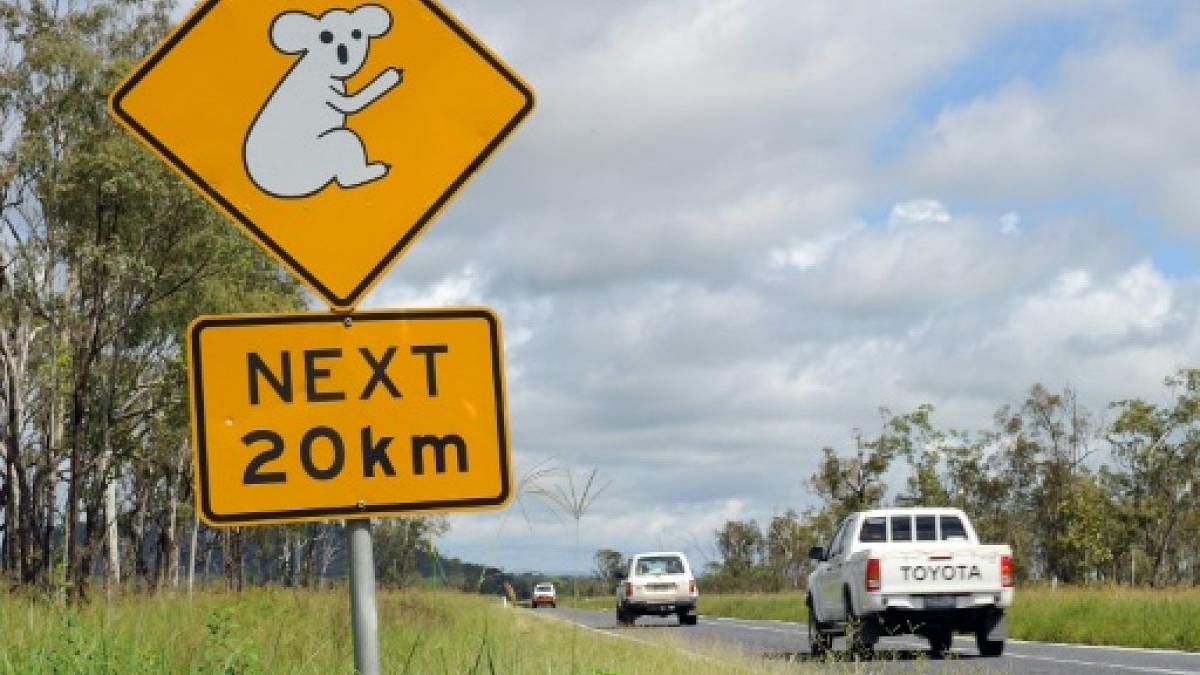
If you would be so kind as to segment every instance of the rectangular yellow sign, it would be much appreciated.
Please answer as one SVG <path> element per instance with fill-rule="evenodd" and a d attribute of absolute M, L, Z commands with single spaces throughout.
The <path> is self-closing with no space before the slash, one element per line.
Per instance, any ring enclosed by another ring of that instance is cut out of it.
<path fill-rule="evenodd" d="M 506 505 L 512 493 L 500 323 L 490 309 L 457 308 L 322 314 L 203 316 L 189 326 L 187 345 L 197 503 L 202 519 L 214 527 L 491 508 Z"/>

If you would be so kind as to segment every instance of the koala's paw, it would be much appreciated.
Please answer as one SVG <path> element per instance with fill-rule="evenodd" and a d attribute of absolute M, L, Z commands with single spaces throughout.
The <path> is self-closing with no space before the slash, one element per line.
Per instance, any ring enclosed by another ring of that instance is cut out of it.
<path fill-rule="evenodd" d="M 398 85 L 403 81 L 404 70 L 393 67 L 389 67 L 381 74 L 380 79 L 382 84 L 389 89 Z"/>

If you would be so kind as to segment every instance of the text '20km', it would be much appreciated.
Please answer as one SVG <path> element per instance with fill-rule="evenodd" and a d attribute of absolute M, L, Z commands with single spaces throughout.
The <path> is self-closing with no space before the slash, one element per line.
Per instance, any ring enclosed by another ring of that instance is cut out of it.
<path fill-rule="evenodd" d="M 329 426 L 314 426 L 301 435 L 297 446 L 303 471 L 314 480 L 330 480 L 340 475 L 345 467 L 347 448 L 341 433 Z M 281 350 L 275 369 L 257 352 L 247 353 L 248 400 L 251 406 L 262 405 L 264 384 L 285 404 L 295 401 L 295 380 L 291 350 Z M 411 473 L 416 476 L 426 474 L 426 451 L 432 452 L 434 470 L 438 473 L 446 473 L 448 451 L 452 449 L 459 473 L 469 471 L 467 442 L 458 434 L 415 433 L 410 436 Z M 347 401 L 347 392 L 327 387 L 322 382 L 331 378 L 332 370 L 344 357 L 342 348 L 329 347 L 303 350 L 300 357 L 305 401 L 311 403 Z M 249 462 L 243 475 L 243 484 L 256 485 L 286 483 L 286 471 L 266 469 L 268 464 L 281 458 L 288 448 L 282 434 L 269 429 L 255 429 L 242 436 L 241 442 L 249 447 L 266 445 Z M 405 396 L 387 369 L 399 351 L 399 346 L 389 345 L 378 355 L 368 347 L 359 347 L 356 352 L 370 371 L 357 398 L 365 401 L 377 394 L 399 399 Z M 398 475 L 389 453 L 395 437 L 379 435 L 368 425 L 358 430 L 362 478 L 375 478 L 377 469 L 382 475 L 393 477 Z M 433 399 L 438 396 L 438 356 L 448 354 L 450 348 L 445 344 L 412 345 L 409 350 L 412 356 L 422 360 L 424 373 L 422 387 L 423 395 Z"/>

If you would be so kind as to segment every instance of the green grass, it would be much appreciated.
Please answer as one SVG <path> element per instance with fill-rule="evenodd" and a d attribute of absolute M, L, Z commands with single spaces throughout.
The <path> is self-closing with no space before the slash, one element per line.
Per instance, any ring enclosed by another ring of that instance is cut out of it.
<path fill-rule="evenodd" d="M 187 598 L 132 596 L 72 609 L 38 600 L 0 594 L 0 673 L 21 675 L 134 673 L 309 674 L 332 675 L 353 673 L 347 597 L 344 590 L 324 592 L 260 588 L 239 595 L 210 592 Z M 437 592 L 382 592 L 379 597 L 381 653 L 385 673 L 510 675 L 693 675 L 698 672 L 745 674 L 797 673 L 796 665 L 748 657 L 729 647 L 709 646 L 701 656 L 687 655 L 669 643 L 683 636 L 665 635 L 668 645 L 647 645 L 631 634 L 613 637 L 581 629 L 526 609 L 503 608 L 496 598 Z"/>
<path fill-rule="evenodd" d="M 1017 588 L 1015 604 L 1010 613 L 1010 636 L 1028 640 L 1191 650 L 1200 652 L 1200 588 L 1182 589 L 1154 589 L 1118 587 L 1060 587 L 1056 590 L 1041 586 Z M 723 594 L 707 594 L 701 593 L 700 610 L 703 615 L 750 619 L 774 619 L 804 623 L 807 619 L 803 592 Z M 610 611 L 616 603 L 612 597 L 580 599 L 579 606 Z"/>
<path fill-rule="evenodd" d="M 752 593 L 709 595 L 701 597 L 701 610 L 702 614 L 750 619 L 765 619 L 803 622 L 807 620 L 803 592 L 771 593 Z"/>
<path fill-rule="evenodd" d="M 0 594 L 0 674 L 216 673 L 246 675 L 273 673 L 335 675 L 352 673 L 352 649 L 345 589 L 321 592 L 277 589 L 256 589 L 240 595 L 215 592 L 199 593 L 192 601 L 182 597 L 128 596 L 75 609 L 41 600 Z M 385 673 L 511 675 L 691 675 L 695 673 L 766 674 L 798 672 L 796 664 L 747 656 L 731 646 L 708 645 L 699 657 L 679 650 L 684 633 L 619 631 L 616 637 L 574 627 L 540 612 L 501 606 L 495 598 L 429 591 L 409 592 L 386 591 L 379 594 L 382 658 Z M 1019 588 L 1010 626 L 1013 637 L 1039 640 L 1189 649 L 1200 649 L 1200 589 L 1036 588 Z M 704 614 L 804 621 L 802 594 L 701 595 Z M 581 604 L 611 610 L 612 598 L 585 599 Z M 667 641 L 652 646 L 640 640 Z"/>
<path fill-rule="evenodd" d="M 1032 640 L 1192 650 L 1200 650 L 1200 588 L 1182 589 L 1151 589 L 1120 587 L 1081 588 L 1077 587 L 1059 587 L 1056 591 L 1043 586 L 1017 589 L 1015 605 L 1010 616 L 1010 632 L 1012 637 Z"/>

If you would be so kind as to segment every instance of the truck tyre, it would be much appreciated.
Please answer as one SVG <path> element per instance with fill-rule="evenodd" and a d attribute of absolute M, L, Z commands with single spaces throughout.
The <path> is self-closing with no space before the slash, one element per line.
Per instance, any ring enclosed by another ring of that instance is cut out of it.
<path fill-rule="evenodd" d="M 823 659 L 829 651 L 831 646 L 831 640 L 828 634 L 823 631 L 823 624 L 819 622 L 814 611 L 811 596 L 806 599 L 808 619 L 808 638 L 811 656 L 816 659 Z"/>
<path fill-rule="evenodd" d="M 936 626 L 930 628 L 927 636 L 930 646 L 931 655 L 935 658 L 942 658 L 951 646 L 953 637 L 951 629 Z"/>
<path fill-rule="evenodd" d="M 618 607 L 616 611 L 616 621 L 618 627 L 628 627 L 633 625 L 635 619 L 631 614 Z"/>
<path fill-rule="evenodd" d="M 873 656 L 874 645 L 878 640 L 878 633 L 873 617 L 864 618 L 857 616 L 854 612 L 848 589 L 846 589 L 844 595 L 846 623 L 846 628 L 845 632 L 848 652 L 850 656 L 866 660 Z"/>
<path fill-rule="evenodd" d="M 986 657 L 1000 657 L 1003 653 L 1005 644 L 1005 640 L 987 640 L 985 636 L 987 634 L 981 632 L 977 632 L 976 639 L 978 650 L 981 656 Z"/>
<path fill-rule="evenodd" d="M 976 643 L 980 655 L 986 657 L 997 657 L 1002 655 L 1004 649 L 1007 626 L 1005 615 L 1002 611 L 988 613 L 982 617 L 975 631 Z"/>
<path fill-rule="evenodd" d="M 698 615 L 693 611 L 691 612 L 680 612 L 678 616 L 680 624 L 686 626 L 695 626 L 698 622 Z"/>

